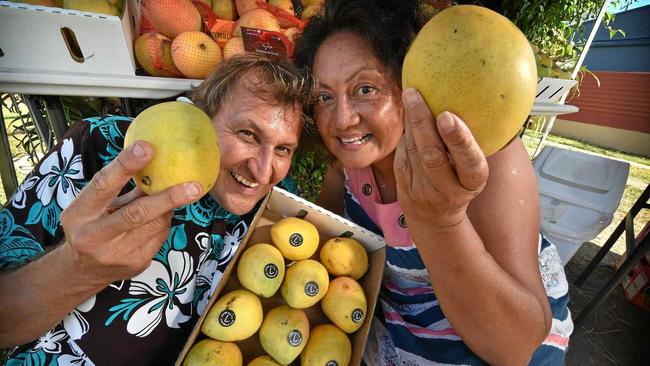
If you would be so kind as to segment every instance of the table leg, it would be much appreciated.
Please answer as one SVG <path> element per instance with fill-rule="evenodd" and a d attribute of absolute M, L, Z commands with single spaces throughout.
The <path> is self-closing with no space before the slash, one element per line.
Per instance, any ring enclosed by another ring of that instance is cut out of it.
<path fill-rule="evenodd" d="M 578 316 L 574 321 L 574 324 L 577 329 L 602 303 L 614 289 L 641 260 L 650 249 L 650 239 L 647 235 L 637 246 L 634 252 L 628 254 L 628 257 L 620 268 L 615 273 L 613 277 L 608 282 L 597 294 L 594 298 Z"/>
<path fill-rule="evenodd" d="M 609 251 L 625 229 L 625 218 L 623 218 L 619 224 L 603 246 L 585 269 L 575 281 L 575 285 L 580 286 L 585 282 L 588 277 Z M 631 215 L 633 219 L 637 214 L 646 204 L 650 196 L 650 185 L 648 185 L 629 211 L 627 215 Z"/>

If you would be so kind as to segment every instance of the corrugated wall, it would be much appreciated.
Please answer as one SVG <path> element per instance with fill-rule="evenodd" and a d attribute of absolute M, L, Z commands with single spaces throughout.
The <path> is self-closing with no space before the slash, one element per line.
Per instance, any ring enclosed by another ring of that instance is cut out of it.
<path fill-rule="evenodd" d="M 580 87 L 580 95 L 566 102 L 568 104 L 575 105 L 581 109 L 578 113 L 562 116 L 563 119 L 640 132 L 650 133 L 650 72 L 617 72 L 599 71 L 594 73 L 600 81 L 600 87 L 592 76 L 586 75 Z"/>

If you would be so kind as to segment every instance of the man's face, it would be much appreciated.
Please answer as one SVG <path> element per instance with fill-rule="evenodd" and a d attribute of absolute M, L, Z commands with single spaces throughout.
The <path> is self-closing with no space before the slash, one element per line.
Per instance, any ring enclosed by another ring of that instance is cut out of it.
<path fill-rule="evenodd" d="M 251 211 L 258 201 L 271 191 L 273 187 L 287 175 L 294 152 L 298 144 L 301 131 L 301 109 L 298 103 L 292 106 L 282 105 L 273 105 L 263 99 L 256 96 L 246 88 L 247 82 L 256 77 L 253 73 L 247 73 L 237 84 L 213 118 L 221 149 L 221 163 L 219 177 L 210 192 L 223 208 L 234 214 L 241 215 Z"/>

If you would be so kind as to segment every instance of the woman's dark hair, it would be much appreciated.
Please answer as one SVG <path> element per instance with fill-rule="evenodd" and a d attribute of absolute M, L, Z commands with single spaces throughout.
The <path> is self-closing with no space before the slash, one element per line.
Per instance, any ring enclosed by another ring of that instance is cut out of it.
<path fill-rule="evenodd" d="M 316 53 L 321 45 L 329 36 L 342 31 L 352 31 L 368 41 L 377 58 L 392 71 L 395 79 L 401 86 L 401 71 L 404 58 L 410 44 L 419 30 L 418 17 L 418 0 L 327 0 L 322 14 L 311 19 L 297 43 L 295 62 L 298 67 L 312 67 Z"/>

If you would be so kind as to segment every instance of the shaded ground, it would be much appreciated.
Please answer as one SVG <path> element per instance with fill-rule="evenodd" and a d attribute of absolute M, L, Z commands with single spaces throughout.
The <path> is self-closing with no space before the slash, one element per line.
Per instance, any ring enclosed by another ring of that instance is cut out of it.
<path fill-rule="evenodd" d="M 627 301 L 620 285 L 612 293 L 609 297 L 580 328 L 575 330 L 571 340 L 566 364 L 571 366 L 610 365 L 650 365 L 650 313 L 639 308 Z M 570 286 L 570 293 L 571 299 L 570 308 L 574 319 L 587 304 L 606 283 L 614 272 L 613 262 L 620 256 L 610 251 L 580 289 L 572 284 L 595 255 L 600 247 L 587 241 L 580 249 L 567 265 L 565 269 Z"/>

